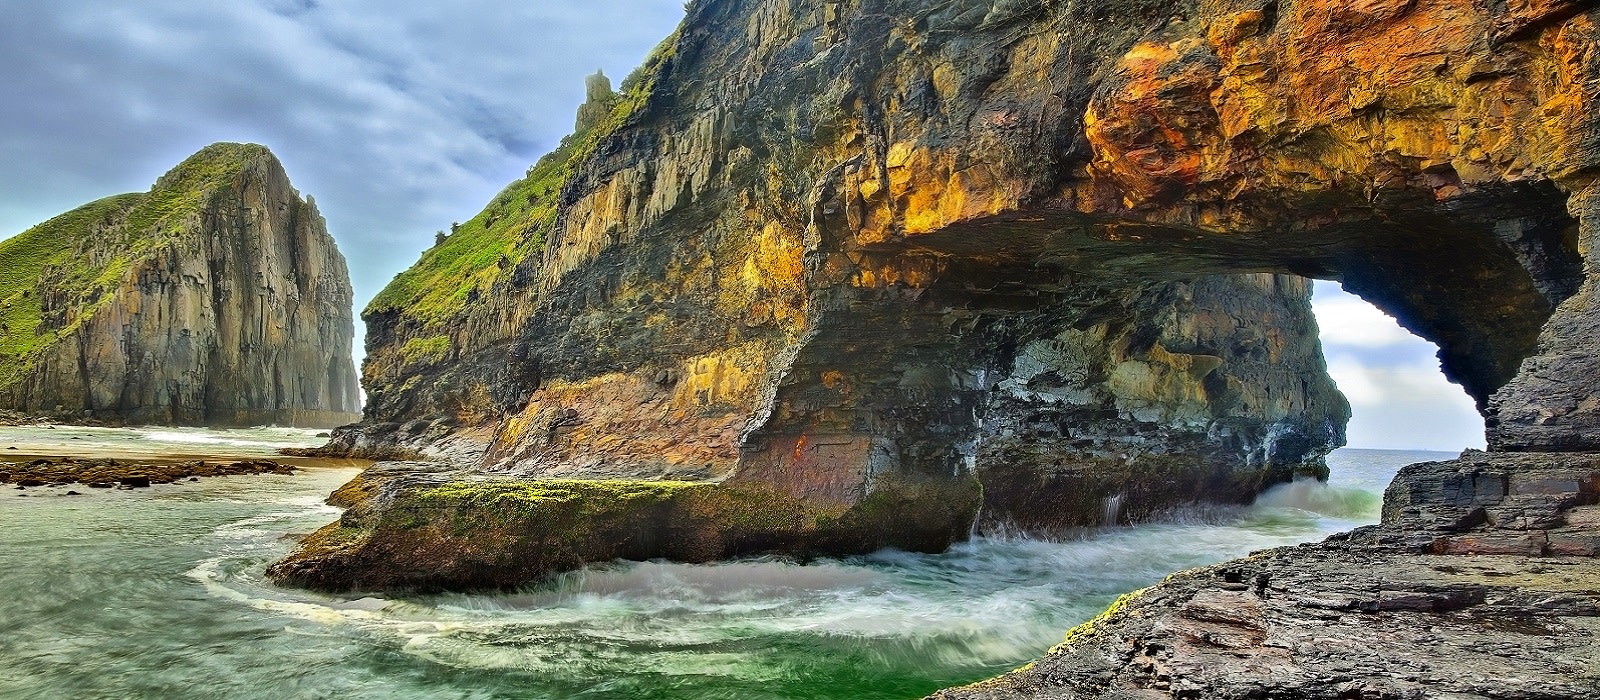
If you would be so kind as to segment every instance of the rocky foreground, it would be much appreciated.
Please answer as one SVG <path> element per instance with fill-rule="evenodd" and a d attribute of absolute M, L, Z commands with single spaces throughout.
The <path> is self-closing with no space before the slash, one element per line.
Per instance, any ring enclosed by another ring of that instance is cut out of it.
<path fill-rule="evenodd" d="M 939 700 L 1038 698 L 1108 699 L 1203 698 L 1452 698 L 1542 699 L 1600 698 L 1600 466 L 1597 455 L 1469 453 L 1456 461 L 1413 465 L 1403 470 L 1386 496 L 1383 524 L 1313 544 L 1258 553 L 1252 557 L 1176 575 L 1156 586 L 1125 597 L 1101 617 L 1077 629 L 1044 659 L 998 679 L 935 694 Z"/>

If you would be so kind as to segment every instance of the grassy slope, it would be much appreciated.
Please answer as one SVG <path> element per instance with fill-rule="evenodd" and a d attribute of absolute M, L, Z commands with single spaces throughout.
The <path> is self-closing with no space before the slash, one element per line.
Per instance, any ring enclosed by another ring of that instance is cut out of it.
<path fill-rule="evenodd" d="M 366 315 L 396 309 L 431 324 L 443 323 L 463 310 L 472 289 L 487 290 L 497 278 L 532 253 L 540 252 L 555 218 L 560 191 L 567 178 L 567 158 L 572 146 L 566 145 L 542 159 L 525 178 L 509 185 L 479 214 L 463 224 L 442 243 L 426 251 L 415 265 L 396 276 L 369 304 Z"/>
<path fill-rule="evenodd" d="M 663 65 L 671 58 L 678 38 L 676 33 L 663 42 L 637 71 L 624 81 L 609 116 L 598 125 L 586 131 L 568 136 L 555 151 L 543 157 L 525 176 L 500 192 L 481 213 L 464 223 L 442 243 L 425 252 L 415 265 L 395 277 L 370 303 L 362 316 L 395 311 L 408 317 L 414 324 L 437 334 L 449 330 L 450 321 L 464 312 L 474 289 L 483 294 L 530 255 L 540 255 L 557 216 L 561 191 L 581 163 L 593 152 L 599 141 L 619 128 L 643 103 L 652 90 Z"/>
<path fill-rule="evenodd" d="M 99 200 L 45 222 L 0 243 L 0 385 L 18 379 L 51 343 L 75 330 L 77 325 L 110 300 L 125 271 L 144 254 L 183 234 L 191 215 L 203 208 L 216 188 L 230 184 L 248 162 L 268 153 L 264 147 L 248 144 L 216 144 L 203 149 L 163 176 L 149 193 L 119 195 Z M 44 290 L 65 297 L 69 305 L 65 324 L 54 326 L 45 323 L 41 297 Z"/>
<path fill-rule="evenodd" d="M 38 225 L 19 235 L 0 243 L 0 355 L 7 359 L 25 356 L 42 347 L 55 337 L 52 329 L 40 328 L 43 314 L 38 286 L 45 269 L 67 270 L 69 278 L 86 278 L 93 270 L 72 270 L 85 262 L 73 254 L 86 235 L 120 217 L 144 198 L 139 194 L 125 194 L 98 200 Z"/>

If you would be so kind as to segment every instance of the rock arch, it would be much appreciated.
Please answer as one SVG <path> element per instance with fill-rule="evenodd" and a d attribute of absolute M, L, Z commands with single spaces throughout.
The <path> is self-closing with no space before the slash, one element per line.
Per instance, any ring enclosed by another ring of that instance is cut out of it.
<path fill-rule="evenodd" d="M 1304 278 L 1335 279 L 1441 347 L 1442 368 L 1481 404 L 1496 450 L 1600 449 L 1592 240 L 1600 229 L 1600 30 L 1592 1 L 1370 0 L 1093 0 L 720 0 L 693 3 L 683 29 L 662 47 L 612 130 L 572 166 L 541 253 L 509 269 L 451 321 L 447 366 L 407 359 L 406 346 L 425 340 L 400 308 L 374 313 L 366 424 L 339 437 L 343 445 L 433 447 L 451 432 L 449 454 L 477 469 L 523 477 L 690 479 L 769 487 L 803 502 L 849 511 L 873 502 L 906 519 L 970 507 L 985 463 L 1035 465 L 1095 500 L 1114 485 L 1172 498 L 1243 498 L 1265 483 L 1310 469 L 1341 439 L 1343 403 L 1332 397 L 1305 324 Z M 851 543 L 937 548 L 967 533 L 968 510 Z M 1099 520 L 1098 502 L 1019 505 Z M 1032 487 L 1025 474 L 1013 489 L 1024 504 Z M 483 445 L 463 460 L 462 441 Z"/>

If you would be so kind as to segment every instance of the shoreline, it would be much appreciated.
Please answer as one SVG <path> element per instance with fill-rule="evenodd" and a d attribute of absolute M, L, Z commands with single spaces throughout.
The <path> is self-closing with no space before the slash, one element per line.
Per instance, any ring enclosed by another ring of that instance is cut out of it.
<path fill-rule="evenodd" d="M 204 478 L 269 474 L 289 475 L 306 469 L 365 469 L 372 463 L 366 460 L 294 456 L 278 453 L 281 449 L 322 439 L 303 429 L 265 427 L 248 429 L 211 429 L 162 426 L 114 427 L 38 423 L 20 426 L 0 426 L 0 438 L 11 444 L 0 450 L 0 484 L 28 487 L 78 484 L 100 488 L 119 486 L 134 488 Z"/>
<path fill-rule="evenodd" d="M 1160 584 L 1125 596 L 1098 617 L 1074 629 L 1045 656 L 1003 676 L 934 693 L 929 700 L 1113 699 L 1290 697 L 1320 700 L 1355 698 L 1500 698 L 1506 700 L 1600 700 L 1600 511 L 1600 455 L 1587 453 L 1468 453 L 1456 460 L 1415 464 L 1404 468 L 1386 492 L 1382 523 L 1309 544 L 1262 551 L 1241 559 L 1173 574 Z"/>

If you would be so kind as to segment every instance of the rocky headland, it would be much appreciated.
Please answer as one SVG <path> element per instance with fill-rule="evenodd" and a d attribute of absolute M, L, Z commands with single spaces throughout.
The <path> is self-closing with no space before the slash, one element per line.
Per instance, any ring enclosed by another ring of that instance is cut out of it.
<path fill-rule="evenodd" d="M 0 244 L 0 407 L 24 415 L 74 423 L 216 426 L 283 425 L 329 428 L 356 420 L 360 408 L 352 350 L 352 295 L 346 265 L 313 202 L 299 197 L 278 160 L 264 146 L 217 143 L 195 154 L 158 180 L 149 192 L 108 197 L 54 218 Z"/>
<path fill-rule="evenodd" d="M 1348 409 L 1326 376 L 1307 304 L 1308 278 L 1336 280 L 1439 346 L 1442 370 L 1480 403 L 1493 452 L 1402 472 L 1380 528 L 1192 573 L 1132 597 L 1033 668 L 954 697 L 1594 697 L 1593 456 L 1600 451 L 1595 246 L 1600 224 L 1600 11 L 1589 0 L 1153 1 L 738 0 L 691 3 L 686 21 L 617 92 L 593 80 L 577 133 L 401 275 L 369 305 L 364 421 L 338 431 L 325 453 L 433 458 L 437 465 L 381 464 L 341 494 L 348 512 L 271 571 L 280 581 L 330 590 L 511 587 L 598 559 L 859 551 L 884 545 L 935 551 L 988 522 L 1042 529 L 1103 522 L 1111 498 L 1123 519 L 1192 500 L 1245 501 L 1268 485 L 1324 471 L 1322 456 L 1342 443 Z"/>

